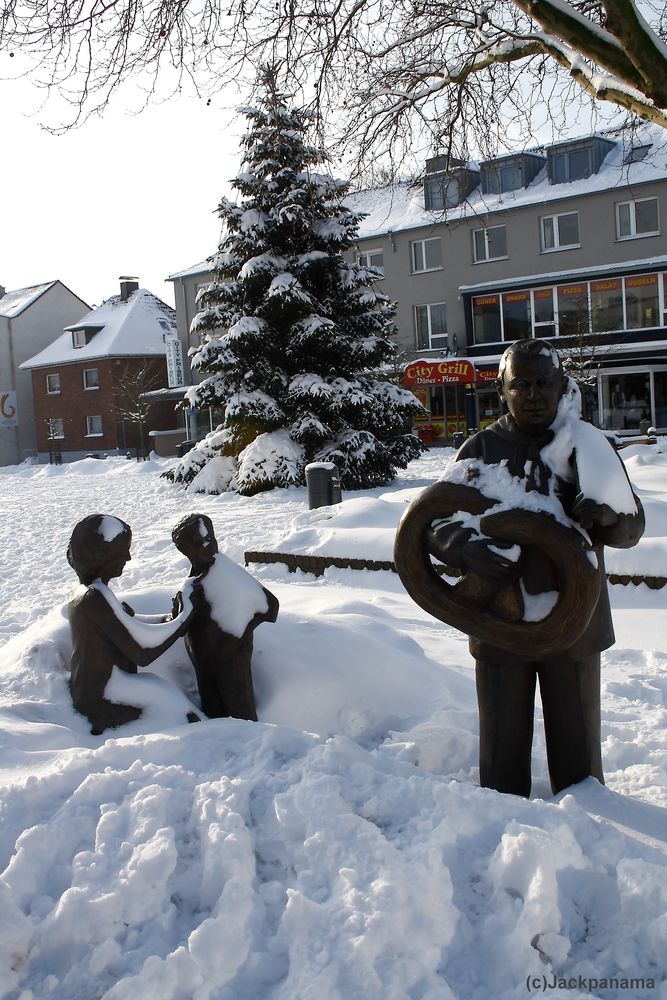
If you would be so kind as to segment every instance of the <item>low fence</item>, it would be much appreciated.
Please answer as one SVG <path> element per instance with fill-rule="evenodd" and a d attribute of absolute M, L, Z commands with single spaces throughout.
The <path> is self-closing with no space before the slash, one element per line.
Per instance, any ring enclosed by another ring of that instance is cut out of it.
<path fill-rule="evenodd" d="M 388 571 L 396 573 L 395 562 L 360 558 L 320 556 L 275 552 L 249 551 L 244 553 L 245 564 L 285 564 L 290 572 L 302 571 L 318 577 L 323 575 L 327 569 L 333 568 L 357 570 Z M 652 590 L 662 589 L 667 583 L 667 577 L 636 575 L 623 575 L 608 573 L 607 578 L 609 583 L 622 586 L 645 584 Z"/>

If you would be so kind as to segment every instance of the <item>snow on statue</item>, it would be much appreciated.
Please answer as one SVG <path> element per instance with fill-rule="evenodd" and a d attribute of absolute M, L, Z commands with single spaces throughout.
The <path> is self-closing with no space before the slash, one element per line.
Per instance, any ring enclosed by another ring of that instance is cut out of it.
<path fill-rule="evenodd" d="M 276 622 L 280 602 L 271 592 L 262 586 L 245 570 L 219 551 L 211 520 L 205 514 L 189 514 L 173 528 L 172 538 L 176 546 L 191 562 L 191 575 L 200 586 L 194 598 L 195 613 L 189 622 L 184 641 L 196 673 L 203 711 L 211 718 L 231 716 L 256 722 L 257 716 L 251 672 L 254 629 L 263 622 Z"/>
<path fill-rule="evenodd" d="M 626 549 L 638 543 L 644 529 L 644 513 L 618 456 L 601 431 L 582 421 L 579 389 L 565 376 L 557 353 L 546 341 L 530 340 L 514 342 L 501 358 L 497 388 L 510 413 L 467 440 L 442 482 L 428 488 L 405 513 L 396 540 L 396 564 L 410 594 L 428 611 L 468 632 L 475 663 L 480 723 L 480 781 L 483 786 L 527 796 L 531 787 L 531 756 L 535 686 L 539 679 L 552 790 L 557 792 L 591 775 L 603 782 L 600 742 L 600 653 L 615 643 L 602 553 L 605 545 Z M 461 583 L 453 587 L 440 580 L 430 563 L 429 552 L 462 574 Z M 437 524 L 436 508 L 449 515 Z"/>
<path fill-rule="evenodd" d="M 304 484 L 304 467 L 311 461 L 333 461 L 338 466 L 344 490 L 384 485 L 422 449 L 418 438 L 409 431 L 413 414 L 422 408 L 412 393 L 374 374 L 395 354 L 390 338 L 395 307 L 372 287 L 381 274 L 344 257 L 352 248 L 361 216 L 342 204 L 348 186 L 317 169 L 326 161 L 323 152 L 307 143 L 308 116 L 302 108 L 290 107 L 268 71 L 261 106 L 245 110 L 251 129 L 243 141 L 245 166 L 233 183 L 242 196 L 239 205 L 222 199 L 219 209 L 224 234 L 218 252 L 212 259 L 213 282 L 198 297 L 199 309 L 191 328 L 202 344 L 192 351 L 192 367 L 206 377 L 187 392 L 186 404 L 201 410 L 214 407 L 224 412 L 223 421 L 166 475 L 195 491 L 217 493 L 230 490 L 249 496 L 270 488 Z"/>
<path fill-rule="evenodd" d="M 70 688 L 75 708 L 89 719 L 93 736 L 137 719 L 143 714 L 140 705 L 122 703 L 123 697 L 132 698 L 132 688 L 123 683 L 123 674 L 136 674 L 139 666 L 144 666 L 154 661 L 183 635 L 193 615 L 192 585 L 188 584 L 174 600 L 173 615 L 157 616 L 136 615 L 130 606 L 120 602 L 108 586 L 111 579 L 120 577 L 126 564 L 130 559 L 131 529 L 124 521 L 108 515 L 92 514 L 79 521 L 73 530 L 67 552 L 68 561 L 77 574 L 80 582 L 69 603 L 68 610 L 73 645 Z M 184 711 L 184 721 L 199 721 L 199 716 L 193 711 Z M 136 700 L 141 701 L 141 689 L 137 689 Z"/>

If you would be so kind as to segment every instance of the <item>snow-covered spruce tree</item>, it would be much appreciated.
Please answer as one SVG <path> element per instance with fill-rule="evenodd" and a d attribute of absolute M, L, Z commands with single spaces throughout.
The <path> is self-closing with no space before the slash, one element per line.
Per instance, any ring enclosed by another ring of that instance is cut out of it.
<path fill-rule="evenodd" d="M 392 355 L 393 305 L 373 288 L 379 272 L 343 258 L 354 242 L 360 217 L 341 203 L 348 186 L 317 170 L 326 162 L 323 152 L 307 143 L 308 117 L 303 109 L 290 107 L 268 74 L 260 107 L 245 110 L 251 129 L 244 139 L 244 169 L 232 183 L 242 196 L 238 205 L 223 199 L 219 208 L 224 234 L 212 266 L 214 281 L 200 296 L 192 329 L 206 341 L 193 352 L 192 366 L 208 376 L 187 393 L 187 403 L 199 409 L 215 407 L 224 411 L 224 422 L 187 454 L 170 473 L 170 478 L 204 492 L 236 491 L 249 496 L 269 488 L 303 484 L 305 465 L 311 461 L 334 461 L 340 470 L 342 488 L 355 489 L 385 484 L 421 450 L 419 438 L 405 430 L 420 406 L 412 393 L 373 375 Z"/>

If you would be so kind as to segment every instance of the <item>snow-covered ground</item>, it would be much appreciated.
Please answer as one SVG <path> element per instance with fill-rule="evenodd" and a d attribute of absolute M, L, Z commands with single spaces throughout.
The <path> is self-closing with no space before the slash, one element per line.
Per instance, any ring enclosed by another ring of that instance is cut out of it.
<path fill-rule="evenodd" d="M 140 676 L 122 679 L 147 706 L 143 719 L 103 737 L 90 736 L 88 723 L 73 711 L 67 687 L 70 640 L 64 609 L 74 578 L 64 556 L 74 522 L 93 511 L 118 515 L 134 528 L 132 559 L 115 589 L 140 612 L 167 610 L 189 567 L 170 541 L 171 527 L 189 510 L 211 515 L 222 552 L 242 563 L 244 550 L 276 550 L 282 538 L 322 551 L 326 516 L 307 512 L 305 489 L 275 491 L 251 499 L 189 495 L 158 478 L 162 465 L 111 459 L 63 466 L 0 469 L 2 523 L 0 701 L 0 995 L 11 1000 L 120 1000 L 486 1000 L 530 995 L 667 998 L 667 590 L 612 587 L 617 643 L 603 658 L 603 754 L 607 787 L 591 779 L 553 799 L 549 790 L 541 723 L 536 726 L 533 798 L 524 800 L 477 787 L 477 725 L 473 670 L 464 635 L 431 619 L 409 600 L 395 574 L 330 570 L 319 580 L 276 565 L 252 571 L 281 601 L 278 623 L 257 629 L 254 668 L 260 723 L 221 719 L 183 726 L 187 698 L 197 701 L 193 675 L 181 642 Z M 389 488 L 346 497 L 331 545 L 346 537 L 357 554 L 381 559 L 404 501 L 440 475 L 447 452 L 431 450 Z M 642 548 L 608 556 L 632 559 L 632 572 L 667 576 L 667 449 L 635 446 L 621 454 L 647 508 L 649 527 Z"/>

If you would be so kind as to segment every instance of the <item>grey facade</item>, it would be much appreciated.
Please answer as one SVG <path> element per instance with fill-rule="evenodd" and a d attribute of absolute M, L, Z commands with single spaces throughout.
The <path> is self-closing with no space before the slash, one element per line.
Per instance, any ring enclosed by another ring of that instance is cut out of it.
<path fill-rule="evenodd" d="M 29 371 L 21 370 L 21 364 L 44 348 L 58 336 L 64 327 L 77 321 L 91 308 L 58 280 L 13 291 L 0 290 L 0 385 L 0 399 L 3 403 L 0 424 L 0 466 L 16 464 L 37 455 L 38 437 L 33 401 L 32 379 Z M 14 411 L 11 420 L 6 418 Z"/>
<path fill-rule="evenodd" d="M 643 140 L 596 136 L 557 145 L 535 153 L 503 157 L 480 165 L 479 184 L 457 207 L 436 211 L 424 208 L 433 197 L 433 178 L 427 171 L 437 160 L 428 161 L 424 185 L 401 185 L 391 191 L 362 192 L 353 197 L 353 207 L 369 213 L 360 228 L 357 255 L 385 272 L 378 287 L 397 303 L 397 343 L 409 361 L 439 361 L 442 371 L 410 368 L 407 380 L 432 412 L 424 436 L 444 438 L 482 426 L 496 415 L 497 403 L 492 381 L 500 355 L 510 341 L 524 337 L 548 337 L 567 353 L 584 359 L 597 383 L 587 395 L 588 416 L 606 429 L 631 434 L 647 421 L 667 432 L 667 139 L 658 129 L 646 129 Z M 445 366 L 445 360 L 468 359 L 470 368 Z M 448 192 L 446 163 L 441 184 Z"/>

